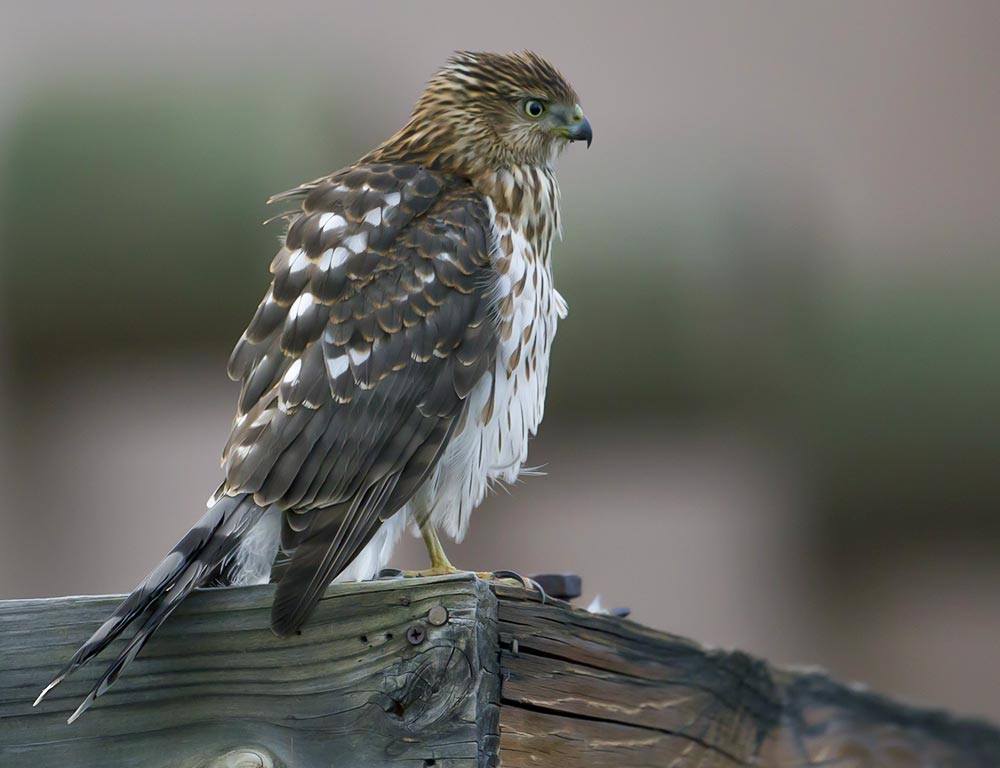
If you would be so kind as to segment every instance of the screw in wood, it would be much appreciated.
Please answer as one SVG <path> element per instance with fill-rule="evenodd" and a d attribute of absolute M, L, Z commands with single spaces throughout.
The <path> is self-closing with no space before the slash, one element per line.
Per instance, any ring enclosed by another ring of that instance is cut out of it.
<path fill-rule="evenodd" d="M 428 614 L 428 622 L 434 626 L 442 626 L 448 621 L 449 615 L 447 610 L 444 606 L 438 605 L 434 605 L 430 610 Z"/>
<path fill-rule="evenodd" d="M 419 625 L 412 625 L 407 631 L 407 639 L 411 645 L 418 645 L 422 643 L 426 636 L 424 628 Z"/>

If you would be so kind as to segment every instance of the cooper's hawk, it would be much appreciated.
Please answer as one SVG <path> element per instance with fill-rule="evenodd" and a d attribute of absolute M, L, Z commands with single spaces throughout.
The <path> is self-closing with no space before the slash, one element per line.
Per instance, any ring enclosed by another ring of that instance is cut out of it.
<path fill-rule="evenodd" d="M 432 78 L 405 127 L 352 166 L 275 197 L 295 203 L 283 245 L 271 264 L 272 284 L 230 357 L 229 376 L 242 382 L 237 414 L 223 457 L 225 476 L 205 515 L 88 640 L 39 697 L 102 650 L 132 622 L 139 622 L 133 639 L 70 718 L 70 723 L 112 684 L 153 633 L 193 588 L 210 583 L 246 584 L 274 577 L 278 584 L 270 622 L 276 634 L 287 635 L 301 627 L 333 578 L 371 578 L 384 564 L 406 526 L 419 526 L 431 556 L 431 573 L 454 572 L 441 548 L 436 529 L 461 539 L 491 480 L 515 481 L 526 457 L 528 440 L 542 419 L 550 349 L 565 303 L 553 286 L 550 256 L 553 238 L 560 229 L 555 160 L 567 142 L 593 138 L 572 87 L 551 64 L 531 52 L 516 54 L 458 53 Z"/>

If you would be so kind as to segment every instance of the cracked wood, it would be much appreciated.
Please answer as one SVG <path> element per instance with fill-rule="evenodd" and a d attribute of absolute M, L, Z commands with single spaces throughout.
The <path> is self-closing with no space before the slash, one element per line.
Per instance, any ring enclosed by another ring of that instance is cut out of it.
<path fill-rule="evenodd" d="M 79 721 L 68 727 L 64 721 L 100 670 L 100 665 L 78 671 L 35 710 L 30 706 L 40 686 L 105 616 L 115 597 L 0 602 L 0 765 L 4 768 L 377 768 L 600 768 L 693 767 L 990 768 L 1000 765 L 1000 733 L 991 725 L 903 705 L 818 674 L 777 669 L 744 653 L 707 650 L 693 642 L 614 617 L 590 614 L 559 601 L 539 602 L 536 594 L 459 575 L 438 578 L 396 580 L 332 586 L 300 635 L 277 639 L 267 626 L 273 587 L 203 590 L 185 602 L 120 681 Z"/>
<path fill-rule="evenodd" d="M 469 576 L 332 586 L 313 619 L 297 636 L 280 640 L 271 633 L 268 622 L 273 587 L 205 590 L 192 595 L 150 643 L 124 678 L 72 727 L 64 721 L 101 670 L 99 664 L 78 671 L 35 710 L 30 704 L 40 684 L 104 618 L 118 598 L 75 598 L 0 602 L 0 764 L 5 768 L 105 768 L 110 765 L 143 768 L 367 768 L 371 766 L 479 766 L 496 750 L 495 599 L 486 585 Z M 439 606 L 447 611 L 447 621 L 437 626 L 427 618 Z M 418 627 L 421 642 L 414 644 L 407 634 Z M 122 640 L 107 650 L 113 656 Z"/>
<path fill-rule="evenodd" d="M 1000 764 L 1000 733 L 991 725 L 901 705 L 862 690 L 838 684 L 821 673 L 778 670 L 742 652 L 709 651 L 690 641 L 609 616 L 596 616 L 561 603 L 542 605 L 524 591 L 497 587 L 501 657 L 501 757 L 504 768 L 571 768 L 620 768 L 658 766 L 675 768 L 748 766 L 778 768 L 817 766 L 844 768 L 912 768 L 938 766 L 953 768 L 994 768 Z"/>

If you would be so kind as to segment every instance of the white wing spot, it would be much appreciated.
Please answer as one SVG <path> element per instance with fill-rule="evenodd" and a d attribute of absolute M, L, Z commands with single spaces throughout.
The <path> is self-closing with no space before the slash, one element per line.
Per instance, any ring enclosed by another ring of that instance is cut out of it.
<path fill-rule="evenodd" d="M 393 192 L 385 195 L 384 198 L 386 204 L 391 207 L 395 207 L 400 203 L 401 199 L 401 194 L 398 192 Z"/>
<path fill-rule="evenodd" d="M 320 227 L 322 231 L 340 230 L 346 227 L 347 223 L 345 219 L 338 214 L 330 213 L 323 213 L 320 218 Z"/>
<path fill-rule="evenodd" d="M 308 261 L 307 257 L 303 249 L 297 249 L 291 253 L 289 259 L 289 271 L 292 273 L 298 272 L 306 268 Z"/>
<path fill-rule="evenodd" d="M 318 270 L 325 272 L 331 269 L 337 269 L 345 264 L 350 254 L 347 248 L 341 247 L 336 247 L 338 248 L 325 250 L 317 263 Z"/>
<path fill-rule="evenodd" d="M 379 226 L 382 221 L 382 213 L 381 208 L 375 207 L 367 212 L 364 217 L 364 221 L 373 226 Z"/>
<path fill-rule="evenodd" d="M 368 232 L 362 232 L 344 239 L 343 244 L 355 254 L 360 254 L 366 249 L 368 241 Z"/>
<path fill-rule="evenodd" d="M 290 385 L 294 385 L 298 378 L 302 365 L 301 359 L 296 359 L 290 366 L 283 377 L 283 383 Z"/>
<path fill-rule="evenodd" d="M 330 377 L 335 379 L 347 371 L 349 366 L 349 363 L 347 355 L 343 355 L 336 357 L 326 359 L 326 366 Z"/>
<path fill-rule="evenodd" d="M 310 292 L 305 292 L 293 303 L 289 311 L 292 318 L 298 318 L 305 314 L 311 307 L 315 300 L 313 296 Z"/>
<path fill-rule="evenodd" d="M 371 353 L 371 349 L 366 347 L 367 348 L 351 348 L 349 351 L 350 360 L 357 366 L 365 362 L 369 357 Z"/>

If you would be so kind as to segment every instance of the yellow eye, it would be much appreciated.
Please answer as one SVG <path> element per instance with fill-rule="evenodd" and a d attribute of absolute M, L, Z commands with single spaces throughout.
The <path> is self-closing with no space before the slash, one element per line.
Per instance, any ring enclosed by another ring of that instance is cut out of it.
<path fill-rule="evenodd" d="M 529 99 L 524 104 L 524 110 L 527 115 L 533 118 L 539 118 L 545 111 L 545 107 L 542 102 L 534 99 Z"/>

